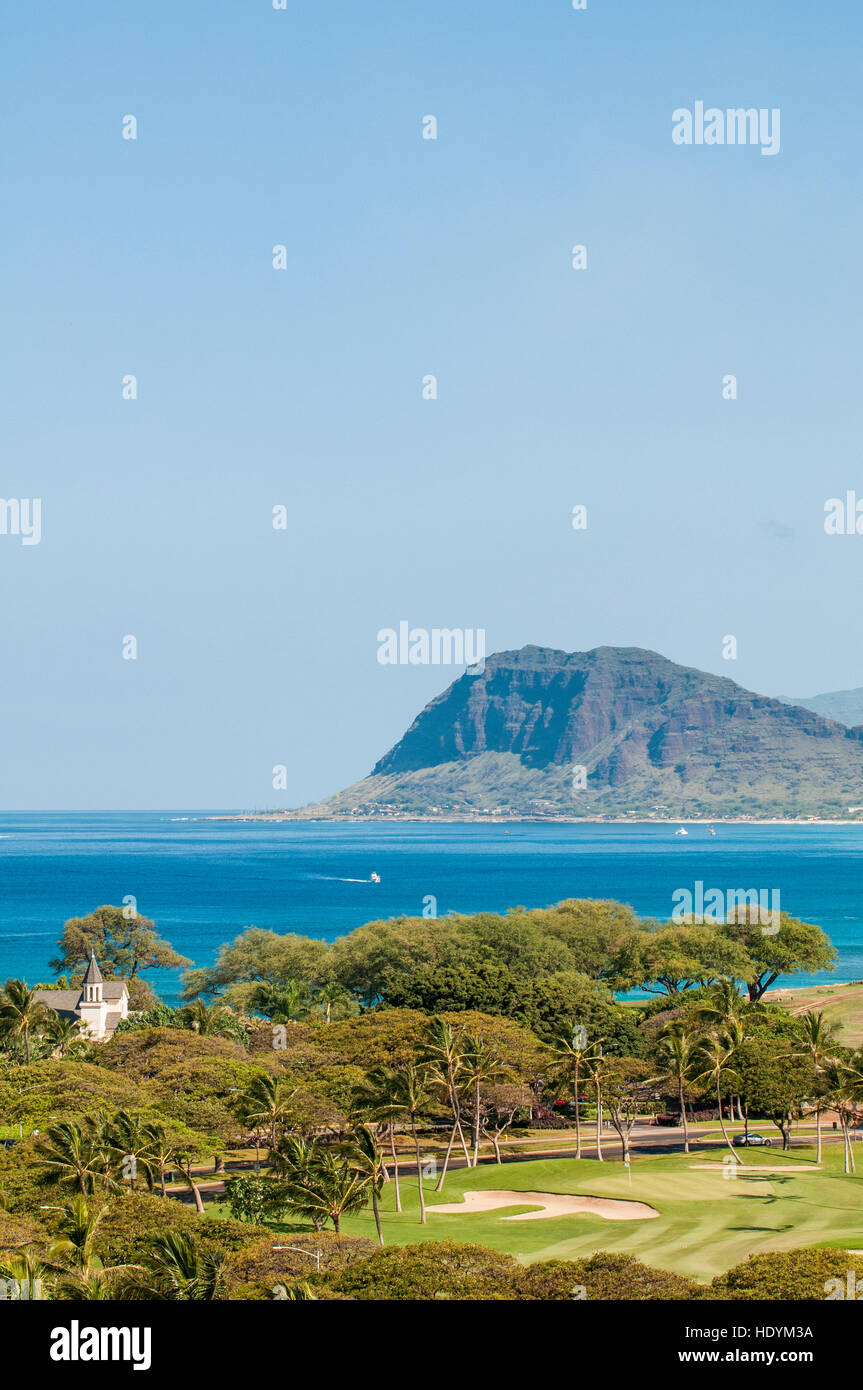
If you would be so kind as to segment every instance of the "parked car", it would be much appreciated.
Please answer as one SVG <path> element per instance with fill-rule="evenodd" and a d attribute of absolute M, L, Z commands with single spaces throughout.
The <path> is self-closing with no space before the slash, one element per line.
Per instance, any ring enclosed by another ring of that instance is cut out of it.
<path fill-rule="evenodd" d="M 735 1146 L 766 1147 L 771 1147 L 772 1140 L 768 1137 L 764 1137 L 755 1133 L 735 1135 L 733 1142 Z"/>
<path fill-rule="evenodd" d="M 0 1140 L 0 1146 L 8 1149 L 12 1147 L 16 1144 L 17 1140 L 13 1138 L 5 1138 Z"/>

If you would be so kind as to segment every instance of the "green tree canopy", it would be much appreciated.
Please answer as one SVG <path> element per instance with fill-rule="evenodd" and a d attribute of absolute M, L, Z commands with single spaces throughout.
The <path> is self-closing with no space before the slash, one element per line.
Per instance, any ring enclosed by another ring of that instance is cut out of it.
<path fill-rule="evenodd" d="M 715 925 L 707 922 L 689 922 L 678 924 L 644 924 L 640 932 L 631 934 L 622 950 L 619 965 L 621 976 L 651 992 L 664 992 L 673 995 L 692 987 L 708 984 L 722 977 L 748 979 L 753 971 L 744 941 L 727 935 Z"/>
<path fill-rule="evenodd" d="M 834 971 L 838 957 L 827 936 L 819 926 L 796 919 L 784 912 L 780 913 L 778 933 L 758 920 L 757 913 L 742 908 L 718 930 L 725 939 L 742 947 L 747 953 L 750 963 L 749 974 L 738 972 L 737 977 L 746 981 L 752 1002 L 759 1000 L 780 975 L 790 975 L 802 972 L 813 973 L 824 970 Z"/>
<path fill-rule="evenodd" d="M 604 1052 L 608 1055 L 624 1055 L 639 1056 L 644 1049 L 644 1040 L 638 1029 L 638 1011 L 628 1006 L 618 1005 L 606 988 L 583 974 L 567 971 L 535 979 L 522 988 L 522 998 L 514 1013 L 515 1017 L 543 1039 L 554 1037 L 564 1028 L 585 1027 L 589 1041 L 602 1040 Z"/>
<path fill-rule="evenodd" d="M 184 978 L 183 999 L 192 1000 L 199 996 L 212 997 L 227 993 L 230 1002 L 245 1003 L 248 997 L 248 990 L 238 992 L 236 1001 L 231 997 L 231 987 L 261 984 L 284 988 L 291 982 L 302 984 L 323 983 L 328 977 L 327 963 L 328 951 L 326 942 L 293 934 L 280 935 L 270 930 L 248 927 L 229 945 L 222 945 L 214 966 L 189 971 Z"/>
<path fill-rule="evenodd" d="M 133 1007 L 150 1007 L 157 1001 L 151 990 L 138 980 L 140 972 L 153 969 L 180 969 L 192 963 L 158 935 L 154 922 L 127 908 L 103 905 L 85 917 L 71 918 L 65 923 L 62 936 L 58 943 L 59 955 L 49 963 L 54 971 L 83 975 L 91 952 L 95 953 L 104 977 L 129 980 Z"/>
<path fill-rule="evenodd" d="M 781 1130 L 785 1148 L 789 1143 L 789 1128 L 792 1117 L 800 1114 L 804 1104 L 813 1101 L 818 1094 L 819 1082 L 811 1056 L 794 1054 L 779 1048 L 770 1035 L 748 1036 L 738 1049 L 734 1064 L 737 1080 L 735 1087 L 751 1114 L 768 1118 Z"/>

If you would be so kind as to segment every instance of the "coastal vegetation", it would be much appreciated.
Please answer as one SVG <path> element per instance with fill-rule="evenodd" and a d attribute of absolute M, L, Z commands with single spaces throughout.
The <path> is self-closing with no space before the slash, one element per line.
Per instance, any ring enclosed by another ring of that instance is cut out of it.
<path fill-rule="evenodd" d="M 570 900 L 547 909 L 370 923 L 333 944 L 251 928 L 221 950 L 214 966 L 187 972 L 180 1007 L 161 1005 L 148 985 L 109 1041 L 94 1043 L 12 979 L 0 995 L 0 1279 L 38 1279 L 44 1296 L 61 1299 L 558 1298 L 575 1285 L 600 1298 L 759 1297 L 786 1277 L 808 1297 L 835 1272 L 830 1249 L 783 1266 L 778 1257 L 797 1247 L 863 1246 L 855 1170 L 856 1128 L 863 1101 L 863 1055 L 841 1038 L 822 1012 L 789 1013 L 769 997 L 775 976 L 830 968 L 834 953 L 821 929 L 783 914 L 775 934 L 763 934 L 745 915 L 732 922 L 645 923 L 620 903 Z M 150 969 L 177 959 L 150 923 L 107 907 L 67 925 L 56 964 L 79 983 L 90 949 L 104 950 L 106 975 Z M 773 1136 L 773 1155 L 733 1143 L 756 1128 Z M 539 1219 L 513 1220 L 549 1198 Z M 764 1264 L 734 1273 L 752 1250 Z"/>

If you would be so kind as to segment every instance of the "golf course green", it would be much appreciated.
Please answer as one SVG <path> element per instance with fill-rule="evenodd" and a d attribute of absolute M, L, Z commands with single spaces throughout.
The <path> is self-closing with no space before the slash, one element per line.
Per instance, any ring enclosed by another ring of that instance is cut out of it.
<path fill-rule="evenodd" d="M 436 1193 L 433 1179 L 423 1183 L 428 1213 L 426 1226 L 420 1225 L 416 1177 L 401 1177 L 402 1213 L 396 1213 L 393 1182 L 384 1185 L 381 1205 L 384 1236 L 388 1246 L 438 1240 L 477 1243 L 512 1254 L 524 1261 L 583 1258 L 601 1249 L 633 1255 L 646 1263 L 706 1282 L 754 1253 L 811 1246 L 863 1249 L 863 1177 L 843 1174 L 841 1146 L 825 1146 L 822 1169 L 814 1169 L 814 1145 L 784 1154 L 776 1147 L 768 1154 L 749 1150 L 743 1171 L 722 1164 L 723 1150 L 633 1159 L 631 1178 L 619 1161 L 600 1164 L 592 1159 L 548 1159 L 449 1171 L 443 1193 Z M 611 1220 L 587 1212 L 518 1222 L 504 1219 L 531 1209 L 528 1204 L 462 1214 L 434 1214 L 434 1204 L 453 1204 L 467 1193 L 497 1190 L 571 1194 L 645 1203 L 660 1214 L 649 1219 Z M 343 1220 L 345 1233 L 376 1238 L 371 1211 Z"/>

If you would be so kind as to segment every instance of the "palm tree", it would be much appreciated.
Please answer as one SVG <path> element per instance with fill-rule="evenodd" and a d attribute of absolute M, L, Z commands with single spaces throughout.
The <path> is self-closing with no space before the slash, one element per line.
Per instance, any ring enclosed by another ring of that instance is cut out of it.
<path fill-rule="evenodd" d="M 329 1024 L 331 1020 L 331 1014 L 333 1006 L 350 1000 L 350 996 L 343 986 L 336 981 L 331 980 L 320 987 L 315 994 L 315 1005 L 323 1010 L 325 1024 Z"/>
<path fill-rule="evenodd" d="M 28 988 L 23 980 L 9 979 L 0 992 L 0 1031 L 16 1039 L 22 1039 L 24 1044 L 26 1064 L 31 1063 L 31 1030 L 41 1025 L 48 1027 L 51 1011 L 41 1002 L 37 1000 L 34 992 Z"/>
<path fill-rule="evenodd" d="M 456 1133 L 460 1138 L 467 1166 L 472 1166 L 461 1122 L 460 1089 L 465 1058 L 461 1037 L 456 1035 L 448 1021 L 434 1016 L 426 1027 L 423 1040 L 422 1061 L 426 1066 L 429 1080 L 441 1090 L 449 1105 L 453 1120 L 452 1129 L 436 1191 L 442 1190 Z"/>
<path fill-rule="evenodd" d="M 65 1018 L 50 1011 L 51 1015 L 46 1024 L 45 1033 L 52 1049 L 52 1055 L 62 1058 L 67 1054 L 74 1044 L 83 1041 L 80 1020 Z"/>
<path fill-rule="evenodd" d="M 33 1164 L 45 1170 L 46 1176 L 61 1182 L 75 1185 L 82 1197 L 94 1191 L 97 1181 L 104 1180 L 105 1171 L 104 1152 L 97 1143 L 93 1128 L 85 1124 L 79 1125 L 69 1121 L 60 1121 L 38 1137 Z"/>
<path fill-rule="evenodd" d="M 696 1060 L 697 1042 L 682 1020 L 674 1020 L 663 1029 L 658 1045 L 658 1058 L 663 1071 L 661 1079 L 673 1081 L 676 1085 L 684 1135 L 684 1152 L 688 1154 L 690 1150 L 685 1098 L 685 1085 L 690 1078 Z"/>
<path fill-rule="evenodd" d="M 715 1086 L 719 1116 L 719 1121 L 724 1140 L 739 1166 L 744 1162 L 734 1148 L 728 1135 L 723 1117 L 721 1088 L 722 1078 L 726 1075 L 736 1075 L 733 1065 L 739 1043 L 739 1036 L 735 1036 L 723 1029 L 713 1029 L 700 1044 L 698 1050 L 699 1059 L 705 1064 L 703 1071 L 694 1079 L 699 1082 L 709 1078 Z"/>
<path fill-rule="evenodd" d="M 602 1149 L 602 1096 L 601 1091 L 602 1071 L 607 1059 L 602 1056 L 602 1042 L 598 1041 L 584 1053 L 583 1060 L 595 1089 L 597 1110 L 596 1117 L 596 1145 L 598 1161 L 604 1161 Z"/>
<path fill-rule="evenodd" d="M 281 1136 L 277 1149 L 272 1153 L 272 1169 L 281 1178 L 289 1178 L 296 1184 L 303 1184 L 312 1180 L 312 1174 L 319 1158 L 320 1148 L 318 1140 L 295 1134 Z M 310 1215 L 316 1230 L 320 1231 L 325 1219 L 317 1212 Z"/>
<path fill-rule="evenodd" d="M 125 1176 L 121 1166 L 122 1155 L 117 1154 L 112 1120 L 103 1110 L 93 1115 L 88 1115 L 83 1122 L 83 1127 L 89 1138 L 94 1154 L 94 1162 L 98 1169 L 101 1185 L 106 1191 L 119 1192 L 121 1185 L 117 1175 Z"/>
<path fill-rule="evenodd" d="M 144 1267 L 137 1265 L 123 1265 L 109 1268 L 95 1266 L 69 1272 L 56 1283 L 56 1297 L 62 1301 L 115 1301 L 122 1296 L 124 1285 L 131 1271 L 136 1271 Z"/>
<path fill-rule="evenodd" d="M 48 1253 L 52 1259 L 62 1259 L 80 1269 L 95 1265 L 94 1246 L 98 1228 L 108 1211 L 107 1203 L 98 1208 L 90 1205 L 85 1197 L 79 1194 L 72 1197 L 64 1209 L 58 1224 L 59 1234 L 49 1242 Z"/>
<path fill-rule="evenodd" d="M 336 1234 L 340 1234 L 340 1223 L 342 1216 L 362 1209 L 368 1203 L 370 1180 L 366 1174 L 350 1167 L 348 1163 L 328 1149 L 319 1149 L 313 1162 L 304 1174 L 289 1172 L 285 1180 L 285 1205 L 299 1215 L 320 1224 L 331 1219 Z"/>
<path fill-rule="evenodd" d="M 109 1139 L 113 1153 L 119 1162 L 130 1169 L 129 1176 L 130 1189 L 136 1187 L 138 1168 L 142 1171 L 149 1186 L 152 1187 L 152 1167 L 154 1163 L 154 1144 L 157 1140 L 157 1126 L 126 1110 L 120 1110 L 114 1116 L 109 1128 Z"/>
<path fill-rule="evenodd" d="M 853 1108 L 855 1120 L 858 1105 L 863 1101 L 863 1049 L 857 1051 L 847 1065 L 846 1076 L 846 1092 Z"/>
<path fill-rule="evenodd" d="M 564 1031 L 552 1039 L 549 1045 L 555 1057 L 552 1067 L 553 1074 L 569 1077 L 571 1072 L 575 1114 L 576 1136 L 576 1159 L 580 1159 L 582 1155 L 579 1090 L 581 1069 L 588 1054 L 592 1049 L 592 1045 L 588 1044 L 585 1030 L 576 1028 L 571 1031 Z"/>
<path fill-rule="evenodd" d="M 857 1120 L 858 1106 L 863 1099 L 863 1051 L 859 1051 L 852 1057 L 845 1056 L 831 1059 L 824 1064 L 825 1083 L 828 1089 L 831 1107 L 838 1111 L 843 1132 L 846 1174 L 856 1174 L 856 1169 L 850 1125 Z"/>
<path fill-rule="evenodd" d="M 146 1275 L 129 1283 L 125 1292 L 131 1298 L 166 1301 L 214 1301 L 222 1296 L 225 1279 L 224 1256 L 220 1253 L 214 1254 L 203 1247 L 196 1236 L 169 1230 L 154 1237 L 150 1250 L 145 1258 Z"/>
<path fill-rule="evenodd" d="M 374 1217 L 380 1246 L 384 1247 L 384 1243 L 379 1210 L 379 1196 L 385 1177 L 386 1170 L 383 1155 L 373 1126 L 367 1123 L 356 1125 L 352 1134 L 349 1152 L 350 1161 L 367 1180 L 370 1190 Z"/>
<path fill-rule="evenodd" d="M 300 1135 L 290 1134 L 282 1136 L 273 1154 L 273 1168 L 280 1176 L 290 1173 L 304 1172 L 316 1162 L 318 1151 L 318 1142 Z"/>
<path fill-rule="evenodd" d="M 204 1215 L 204 1208 L 201 1193 L 192 1173 L 192 1155 L 188 1152 L 176 1152 L 174 1156 L 176 1161 L 176 1170 L 182 1179 L 192 1192 L 197 1214 Z"/>
<path fill-rule="evenodd" d="M 18 1287 L 18 1296 L 28 1300 L 38 1301 L 52 1296 L 55 1274 L 53 1267 L 46 1263 L 34 1247 L 23 1247 L 10 1252 L 5 1252 L 0 1259 L 0 1279 L 13 1281 Z"/>
<path fill-rule="evenodd" d="M 511 1075 L 498 1053 L 486 1042 L 470 1035 L 465 1035 L 464 1042 L 465 1051 L 462 1055 L 462 1077 L 464 1086 L 471 1099 L 472 1117 L 472 1164 L 477 1167 L 481 1122 L 481 1087 L 506 1078 Z"/>
<path fill-rule="evenodd" d="M 277 1284 L 272 1291 L 272 1299 L 279 1301 L 317 1301 L 317 1296 L 308 1283 L 298 1282 L 291 1284 Z"/>
<path fill-rule="evenodd" d="M 235 1021 L 233 1011 L 226 1005 L 215 1003 L 208 1006 L 202 999 L 198 998 L 180 1009 L 180 1017 L 183 1025 L 201 1036 L 216 1036 L 232 1029 L 232 1025 Z"/>
<path fill-rule="evenodd" d="M 716 1030 L 725 1031 L 733 1040 L 736 1049 L 742 1041 L 747 1028 L 749 1013 L 763 1013 L 763 1006 L 751 1004 L 738 990 L 736 980 L 726 977 L 719 977 L 710 988 L 708 999 L 696 1007 L 696 1016 L 701 1022 Z M 734 1119 L 734 1094 L 730 1098 L 730 1119 Z M 738 1119 L 744 1119 L 739 1097 L 737 1101 Z"/>
<path fill-rule="evenodd" d="M 141 1266 L 123 1263 L 106 1268 L 94 1249 L 98 1228 L 108 1211 L 107 1203 L 95 1209 L 80 1195 L 75 1195 L 66 1206 L 58 1225 L 59 1234 L 50 1241 L 47 1253 L 51 1260 L 64 1262 L 58 1267 L 64 1272 L 57 1286 L 57 1297 L 67 1300 L 105 1300 L 115 1298 L 117 1284 Z"/>
<path fill-rule="evenodd" d="M 696 1014 L 701 1021 L 714 1026 L 727 1027 L 733 1022 L 742 1023 L 744 1016 L 744 1007 L 747 1002 L 742 994 L 738 990 L 736 981 L 726 977 L 719 977 L 710 987 L 707 998 L 696 1005 Z"/>
<path fill-rule="evenodd" d="M 801 1017 L 800 1021 L 803 1027 L 804 1041 L 802 1049 L 793 1055 L 808 1055 L 812 1061 L 817 1078 L 823 1075 L 825 1062 L 830 1057 L 835 1046 L 835 1039 L 829 1025 L 825 1024 L 823 1011 L 818 1013 L 808 1010 Z M 816 1109 L 816 1161 L 819 1166 L 822 1161 L 822 1106 L 819 1099 Z"/>
<path fill-rule="evenodd" d="M 147 1161 L 144 1166 L 144 1175 L 148 1187 L 152 1192 L 158 1179 L 160 1196 L 167 1197 L 166 1184 L 166 1174 L 178 1167 L 175 1142 L 171 1140 L 164 1128 L 155 1122 L 145 1126 L 149 1134 L 149 1144 L 147 1152 Z"/>
<path fill-rule="evenodd" d="M 272 1021 L 284 1023 L 298 1021 L 309 1014 L 311 1003 L 307 986 L 291 979 L 282 984 L 264 983 L 257 984 L 248 997 L 250 1005 Z"/>
<path fill-rule="evenodd" d="M 393 1071 L 392 1079 L 391 1102 L 394 1115 L 402 1115 L 410 1125 L 414 1142 L 421 1217 L 421 1224 L 426 1224 L 426 1214 L 422 1181 L 422 1168 L 417 1127 L 417 1118 L 430 1104 L 430 1099 L 426 1070 L 411 1063 Z"/>
<path fill-rule="evenodd" d="M 393 1167 L 393 1176 L 395 1188 L 395 1210 L 401 1212 L 400 1186 L 398 1156 L 395 1144 L 395 1119 L 398 1112 L 393 1102 L 393 1070 L 385 1066 L 378 1066 L 367 1073 L 353 1093 L 352 1104 L 359 1113 L 386 1127 Z M 389 1180 L 385 1169 L 384 1180 Z"/>
<path fill-rule="evenodd" d="M 260 1126 L 269 1128 L 270 1146 L 273 1151 L 277 1146 L 279 1126 L 284 1123 L 290 1108 L 290 1102 L 296 1093 L 296 1087 L 288 1091 L 288 1083 L 267 1073 L 261 1073 L 251 1081 L 239 1099 L 238 1108 L 244 1123 L 256 1129 Z"/>

